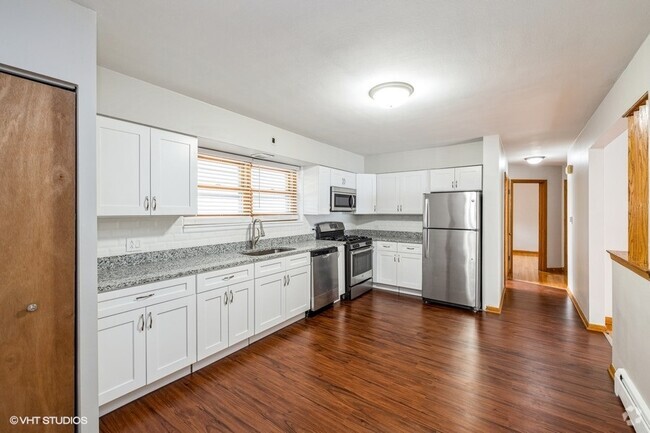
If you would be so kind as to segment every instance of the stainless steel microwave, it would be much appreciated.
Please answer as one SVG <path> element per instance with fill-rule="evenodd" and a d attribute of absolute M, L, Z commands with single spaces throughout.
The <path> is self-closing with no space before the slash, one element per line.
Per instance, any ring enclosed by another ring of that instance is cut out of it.
<path fill-rule="evenodd" d="M 330 211 L 335 212 L 352 212 L 356 210 L 356 190 L 354 189 L 335 187 L 331 187 Z"/>

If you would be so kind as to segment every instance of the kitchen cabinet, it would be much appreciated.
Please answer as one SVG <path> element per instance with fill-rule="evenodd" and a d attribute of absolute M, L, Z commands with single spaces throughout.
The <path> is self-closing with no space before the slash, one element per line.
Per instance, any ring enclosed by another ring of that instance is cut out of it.
<path fill-rule="evenodd" d="M 197 211 L 197 154 L 198 142 L 196 138 L 109 118 L 97 116 L 98 175 L 98 216 L 167 215 L 195 215 Z"/>
<path fill-rule="evenodd" d="M 303 185 L 303 213 L 306 215 L 322 215 L 330 213 L 330 198 L 331 176 L 331 168 L 320 166 L 314 166 L 303 169 L 302 177 Z"/>
<path fill-rule="evenodd" d="M 310 253 L 304 253 L 255 263 L 255 319 L 254 330 L 256 334 L 271 328 L 291 318 L 304 313 L 310 309 L 311 270 Z"/>
<path fill-rule="evenodd" d="M 375 275 L 374 282 L 381 284 L 419 291 L 421 290 L 422 268 L 422 246 L 419 244 L 388 242 L 379 241 L 375 243 Z"/>
<path fill-rule="evenodd" d="M 430 170 L 430 192 L 459 191 L 482 190 L 482 166 L 470 166 L 466 167 L 462 167 Z"/>
<path fill-rule="evenodd" d="M 357 201 L 355 214 L 374 214 L 376 211 L 376 187 L 377 175 L 373 174 L 356 174 L 356 187 Z"/>
<path fill-rule="evenodd" d="M 99 405 L 105 404 L 190 365 L 196 361 L 196 320 L 195 277 L 185 277 L 99 294 L 98 305 L 98 365 Z"/>
<path fill-rule="evenodd" d="M 252 269 L 252 264 L 240 267 L 201 274 L 197 276 L 198 293 L 197 298 L 197 360 L 203 359 L 244 340 L 253 335 L 254 327 L 254 285 Z"/>
<path fill-rule="evenodd" d="M 423 194 L 427 192 L 429 184 L 429 174 L 426 170 L 400 173 L 378 174 L 376 178 L 376 213 L 381 214 L 422 214 L 423 208 Z"/>
<path fill-rule="evenodd" d="M 356 187 L 356 174 L 348 172 L 335 169 L 331 169 L 330 176 L 330 186 L 346 188 L 355 189 Z"/>

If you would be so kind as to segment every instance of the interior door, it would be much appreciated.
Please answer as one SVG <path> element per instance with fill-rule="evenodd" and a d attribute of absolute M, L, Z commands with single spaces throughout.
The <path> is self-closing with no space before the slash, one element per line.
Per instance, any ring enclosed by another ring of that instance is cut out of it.
<path fill-rule="evenodd" d="M 74 425 L 36 425 L 15 427 L 9 424 L 9 416 L 75 416 L 75 303 L 76 209 L 76 97 L 75 92 L 0 72 L 0 217 L 0 366 L 0 431 L 73 432 Z"/>
<path fill-rule="evenodd" d="M 161 130 L 151 129 L 151 215 L 195 215 L 197 211 L 197 153 L 198 143 L 196 138 Z"/>

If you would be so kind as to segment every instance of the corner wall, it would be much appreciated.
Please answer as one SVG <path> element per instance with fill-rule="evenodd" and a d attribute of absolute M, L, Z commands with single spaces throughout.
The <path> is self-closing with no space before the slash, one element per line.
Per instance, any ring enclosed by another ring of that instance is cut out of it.
<path fill-rule="evenodd" d="M 95 114 L 96 110 L 96 13 L 68 0 L 0 0 L 0 63 L 78 85 L 77 96 L 77 324 L 77 345 L 78 415 L 88 417 L 88 424 L 79 426 L 82 433 L 98 431 L 97 362 L 97 321 L 96 202 Z M 27 414 L 44 416 L 49 414 Z"/>

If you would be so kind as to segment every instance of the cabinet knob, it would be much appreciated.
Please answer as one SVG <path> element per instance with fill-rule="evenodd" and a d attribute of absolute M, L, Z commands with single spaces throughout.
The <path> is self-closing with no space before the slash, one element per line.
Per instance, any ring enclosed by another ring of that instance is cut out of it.
<path fill-rule="evenodd" d="M 27 305 L 26 310 L 28 312 L 36 312 L 38 309 L 38 305 L 34 303 Z"/>

